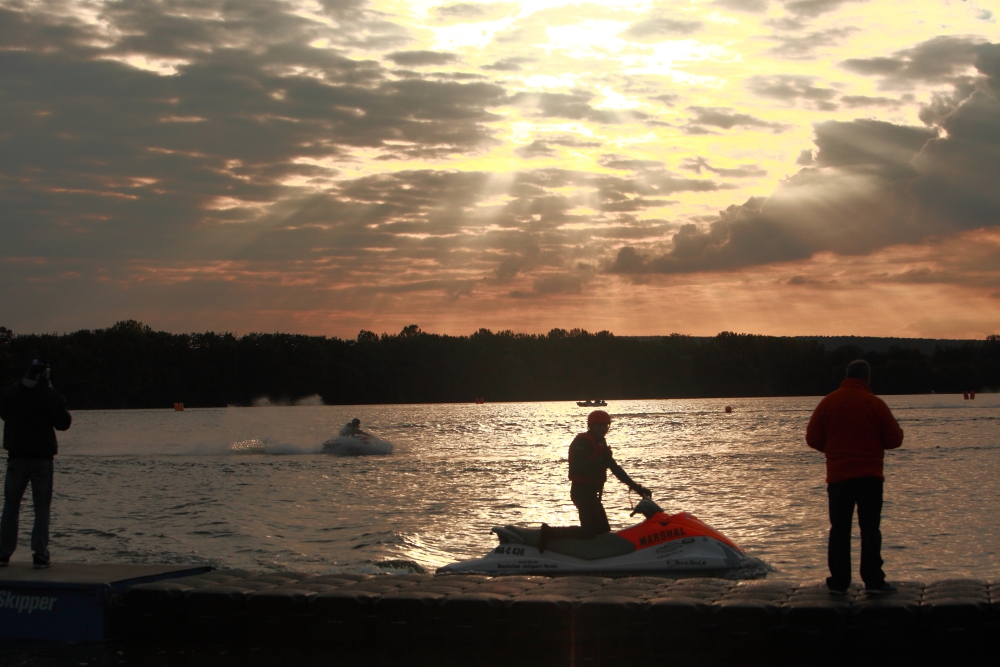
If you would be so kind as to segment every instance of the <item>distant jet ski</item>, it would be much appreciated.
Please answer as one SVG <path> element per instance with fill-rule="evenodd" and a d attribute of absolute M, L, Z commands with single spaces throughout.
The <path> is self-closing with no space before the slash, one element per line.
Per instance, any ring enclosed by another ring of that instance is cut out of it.
<path fill-rule="evenodd" d="M 602 407 L 607 406 L 607 402 L 602 400 L 592 401 L 578 401 L 577 404 L 580 407 Z"/>
<path fill-rule="evenodd" d="M 750 560 L 742 548 L 686 511 L 669 516 L 649 498 L 642 498 L 633 511 L 644 514 L 646 520 L 632 527 L 616 532 L 606 533 L 591 539 L 554 539 L 546 545 L 544 552 L 539 551 L 540 530 L 508 526 L 491 528 L 501 543 L 483 558 L 454 563 L 439 569 L 440 573 L 478 572 L 492 575 L 567 574 L 702 576 L 717 575 L 746 566 Z"/>
<path fill-rule="evenodd" d="M 337 436 L 324 442 L 322 446 L 323 453 L 354 456 L 363 455 L 384 455 L 393 453 L 393 444 L 369 434 L 358 434 L 351 436 Z"/>

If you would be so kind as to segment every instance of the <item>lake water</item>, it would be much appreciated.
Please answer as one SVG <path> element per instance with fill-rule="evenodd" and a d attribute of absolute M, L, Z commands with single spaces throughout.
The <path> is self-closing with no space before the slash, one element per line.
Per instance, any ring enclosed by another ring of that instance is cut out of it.
<path fill-rule="evenodd" d="M 567 480 L 566 450 L 575 433 L 583 430 L 588 409 L 569 403 L 518 403 L 510 404 L 260 407 L 171 411 L 77 411 L 72 429 L 59 437 L 51 548 L 55 561 L 207 563 L 218 567 L 309 572 L 429 569 L 460 559 L 479 557 L 496 544 L 489 527 L 510 523 L 568 525 L 577 522 Z M 823 456 L 806 447 L 803 433 L 817 398 L 615 401 L 607 408 L 614 418 L 608 439 L 619 462 L 669 512 L 687 510 L 719 529 L 777 571 L 769 576 L 813 581 L 824 576 L 827 523 Z M 889 579 L 992 578 L 1000 577 L 1000 442 L 1000 395 L 987 394 L 965 402 L 961 396 L 903 396 L 886 398 L 907 435 L 902 449 L 887 453 L 883 554 Z M 377 458 L 323 455 L 320 444 L 356 415 L 366 429 L 395 444 L 395 453 Z M 614 530 L 631 524 L 628 489 L 611 479 L 604 500 Z M 30 501 L 26 499 L 17 561 L 29 559 Z"/>

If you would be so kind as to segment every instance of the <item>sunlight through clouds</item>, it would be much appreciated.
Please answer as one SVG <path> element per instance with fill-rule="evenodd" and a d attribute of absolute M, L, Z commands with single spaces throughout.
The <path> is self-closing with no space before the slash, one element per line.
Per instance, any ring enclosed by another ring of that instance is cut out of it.
<path fill-rule="evenodd" d="M 165 329 L 278 327 L 267 318 L 309 322 L 310 332 L 351 336 L 369 320 L 458 334 L 486 327 L 535 331 L 577 326 L 623 334 L 714 333 L 724 329 L 772 334 L 938 332 L 948 321 L 918 315 L 938 307 L 956 322 L 948 336 L 978 335 L 1000 323 L 1000 266 L 993 235 L 1000 226 L 1000 198 L 990 176 L 1000 172 L 1000 44 L 995 43 L 995 14 L 981 3 L 742 0 L 632 1 L 265 0 L 251 4 L 206 0 L 146 4 L 88 1 L 29 3 L 0 0 L 0 122 L 13 132 L 0 133 L 0 200 L 4 207 L 0 308 L 14 330 L 96 327 L 131 317 Z M 892 298 L 893 309 L 868 310 L 871 298 Z M 26 275 L 26 257 L 46 261 Z M 33 306 L 42 300 L 56 305 L 44 314 Z M 146 277 L 127 291 L 128 275 Z M 150 275 L 185 277 L 158 283 Z"/>

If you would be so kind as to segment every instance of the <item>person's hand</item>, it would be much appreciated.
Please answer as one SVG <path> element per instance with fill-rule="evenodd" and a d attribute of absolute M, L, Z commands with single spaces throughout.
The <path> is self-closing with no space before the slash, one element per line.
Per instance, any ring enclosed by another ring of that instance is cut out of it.
<path fill-rule="evenodd" d="M 648 489 L 640 485 L 636 485 L 634 490 L 642 497 L 652 497 L 652 492 Z"/>

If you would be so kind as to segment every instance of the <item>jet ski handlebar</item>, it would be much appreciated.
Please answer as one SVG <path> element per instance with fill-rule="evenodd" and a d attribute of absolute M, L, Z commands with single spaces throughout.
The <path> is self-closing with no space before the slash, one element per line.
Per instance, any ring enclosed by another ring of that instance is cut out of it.
<path fill-rule="evenodd" d="M 652 499 L 651 495 L 642 497 L 640 501 L 635 506 L 630 516 L 635 516 L 635 514 L 640 513 L 647 519 L 663 511 Z"/>

